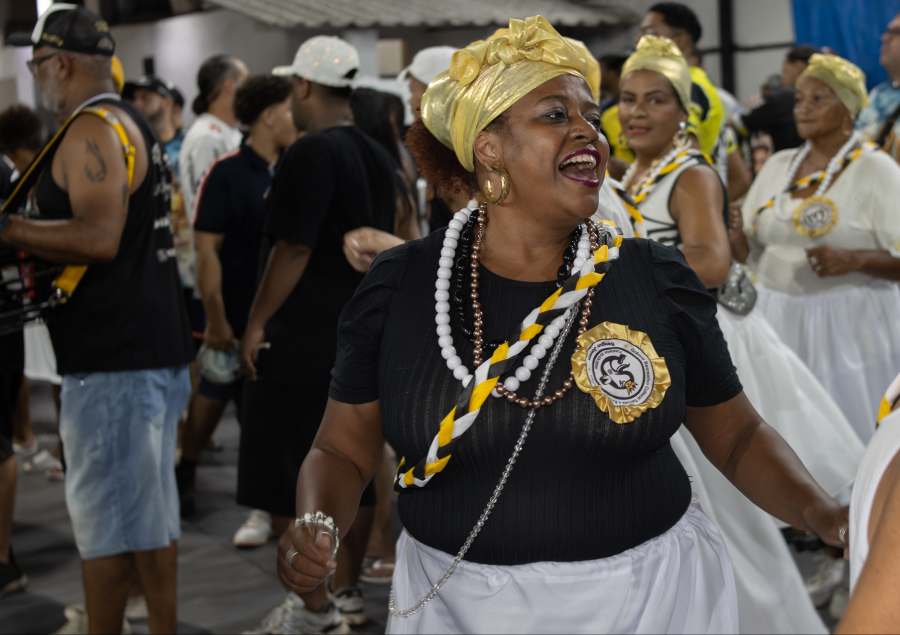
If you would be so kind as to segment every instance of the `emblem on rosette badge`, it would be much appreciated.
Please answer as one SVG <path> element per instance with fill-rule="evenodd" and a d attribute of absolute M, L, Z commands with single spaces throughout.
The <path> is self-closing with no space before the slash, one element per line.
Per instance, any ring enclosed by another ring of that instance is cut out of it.
<path fill-rule="evenodd" d="M 817 238 L 828 234 L 838 222 L 838 211 L 834 202 L 829 198 L 822 196 L 809 196 L 794 209 L 793 220 L 796 231 L 801 235 L 813 238 Z"/>
<path fill-rule="evenodd" d="M 657 407 L 662 402 L 671 380 L 665 360 L 658 355 L 648 335 L 644 332 L 631 330 L 627 326 L 611 322 L 603 322 L 580 336 L 572 360 L 572 369 L 576 384 L 583 392 L 591 395 L 600 409 L 608 414 L 617 425 L 631 423 L 647 410 Z"/>

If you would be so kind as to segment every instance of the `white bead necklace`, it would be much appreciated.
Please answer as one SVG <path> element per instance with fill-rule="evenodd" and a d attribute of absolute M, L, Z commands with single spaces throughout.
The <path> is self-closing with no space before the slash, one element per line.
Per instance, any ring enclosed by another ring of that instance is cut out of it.
<path fill-rule="evenodd" d="M 672 150 L 661 159 L 653 163 L 650 169 L 640 182 L 640 186 L 633 196 L 636 198 L 648 187 L 652 187 L 650 184 L 654 183 L 661 170 L 675 160 L 676 156 L 685 149 L 680 145 L 676 145 Z M 627 193 L 631 191 L 631 181 L 633 180 L 637 170 L 637 161 L 635 161 L 628 168 L 621 182 Z"/>
<path fill-rule="evenodd" d="M 824 175 L 813 196 L 823 196 L 842 167 L 846 156 L 860 141 L 858 133 L 854 132 L 829 162 L 826 167 Z M 795 181 L 797 172 L 811 150 L 811 144 L 807 141 L 795 156 L 789 167 L 786 187 L 790 187 Z M 780 220 L 787 220 L 792 217 L 793 212 L 789 212 L 787 216 L 779 216 Z"/>
<path fill-rule="evenodd" d="M 446 230 L 440 254 L 439 265 L 435 285 L 435 312 L 436 332 L 442 356 L 446 361 L 447 367 L 465 387 L 471 380 L 472 374 L 462 361 L 454 347 L 450 322 L 450 284 L 456 251 L 462 230 L 474 211 L 474 201 L 470 201 L 469 206 L 458 211 L 451 220 Z M 575 310 L 575 305 L 548 324 L 519 367 L 503 383 L 504 387 L 513 392 L 517 390 L 522 382 L 528 381 L 541 360 L 552 347 L 554 342 L 564 327 L 569 315 Z M 580 226 L 580 234 L 572 271 L 578 271 L 591 256 L 590 237 L 585 224 Z"/>

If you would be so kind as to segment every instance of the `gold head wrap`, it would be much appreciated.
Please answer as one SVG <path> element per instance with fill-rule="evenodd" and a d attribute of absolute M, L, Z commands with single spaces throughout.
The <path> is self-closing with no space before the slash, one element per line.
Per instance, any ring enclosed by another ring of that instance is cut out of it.
<path fill-rule="evenodd" d="M 812 77 L 821 81 L 830 87 L 849 112 L 854 119 L 863 107 L 867 104 L 868 100 L 865 84 L 865 75 L 861 69 L 846 59 L 830 54 L 813 54 L 810 58 L 807 68 L 801 73 L 800 77 Z"/>
<path fill-rule="evenodd" d="M 690 112 L 692 79 L 689 66 L 676 44 L 671 40 L 665 37 L 650 35 L 644 35 L 639 41 L 635 51 L 625 62 L 622 69 L 622 78 L 633 71 L 646 70 L 656 72 L 664 76 L 671 84 L 685 112 Z"/>
<path fill-rule="evenodd" d="M 461 165 L 470 172 L 474 171 L 474 140 L 483 129 L 525 95 L 542 84 L 560 75 L 569 74 L 585 79 L 596 102 L 599 96 L 600 73 L 599 64 L 581 42 L 561 36 L 543 16 L 533 16 L 523 20 L 511 18 L 509 27 L 499 29 L 487 39 L 477 41 L 454 53 L 449 69 L 439 75 L 431 82 L 422 99 L 421 106 L 423 123 L 440 142 L 454 151 Z"/>

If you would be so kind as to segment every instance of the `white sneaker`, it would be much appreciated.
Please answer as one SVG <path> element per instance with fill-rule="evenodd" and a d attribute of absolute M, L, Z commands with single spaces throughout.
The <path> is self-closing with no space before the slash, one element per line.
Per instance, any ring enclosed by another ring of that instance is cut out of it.
<path fill-rule="evenodd" d="M 146 621 L 149 617 L 147 602 L 145 596 L 134 596 L 128 598 L 125 613 L 125 619 L 133 621 Z"/>
<path fill-rule="evenodd" d="M 265 545 L 272 535 L 271 515 L 266 512 L 259 510 L 252 510 L 243 525 L 238 529 L 234 536 L 233 541 L 234 546 L 238 548 L 256 548 Z"/>
<path fill-rule="evenodd" d="M 67 622 L 58 630 L 53 635 L 79 635 L 88 632 L 88 620 L 87 615 L 83 607 L 78 605 L 65 606 L 64 613 Z M 133 632 L 127 620 L 123 620 L 122 631 L 122 635 L 129 635 Z"/>
<path fill-rule="evenodd" d="M 283 603 L 273 608 L 256 629 L 245 631 L 245 635 L 260 635 L 267 634 L 276 635 L 300 633 L 312 635 L 316 634 L 347 635 L 352 632 L 335 606 L 331 604 L 322 612 L 316 612 L 308 611 L 300 598 L 292 593 L 288 593 Z"/>
<path fill-rule="evenodd" d="M 48 451 L 44 449 L 42 449 L 29 458 L 23 465 L 23 471 L 27 473 L 39 471 L 52 472 L 62 471 L 62 463 Z"/>
<path fill-rule="evenodd" d="M 806 588 L 814 605 L 818 608 L 824 608 L 830 601 L 833 594 L 843 581 L 844 575 L 845 561 L 829 557 L 824 553 L 819 552 L 813 556 L 814 560 L 818 565 L 812 575 L 804 580 Z"/>
<path fill-rule="evenodd" d="M 31 445 L 23 445 L 13 441 L 13 450 L 18 462 L 25 462 L 29 461 L 39 452 L 40 448 L 37 439 L 35 439 Z"/>
<path fill-rule="evenodd" d="M 365 613 L 365 604 L 361 589 L 358 587 L 348 587 L 338 591 L 331 596 L 332 600 L 337 607 L 345 621 L 352 626 L 359 626 L 367 623 L 368 619 Z"/>

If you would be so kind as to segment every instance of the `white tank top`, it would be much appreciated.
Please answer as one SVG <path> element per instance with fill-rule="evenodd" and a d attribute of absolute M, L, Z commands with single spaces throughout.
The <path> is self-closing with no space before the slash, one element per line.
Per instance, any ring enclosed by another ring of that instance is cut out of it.
<path fill-rule="evenodd" d="M 699 164 L 697 160 L 686 161 L 686 162 L 664 177 L 653 189 L 648 197 L 639 205 L 639 209 L 645 221 L 646 233 L 648 238 L 670 246 L 678 247 L 682 241 L 677 225 L 670 213 L 670 200 L 673 189 L 682 173 L 686 170 Z"/>
<path fill-rule="evenodd" d="M 885 471 L 900 450 L 900 410 L 896 410 L 882 421 L 870 441 L 859 467 L 851 496 L 850 509 L 849 538 L 850 579 L 851 591 L 855 586 L 869 553 L 869 531 L 870 515 L 875 495 Z"/>

